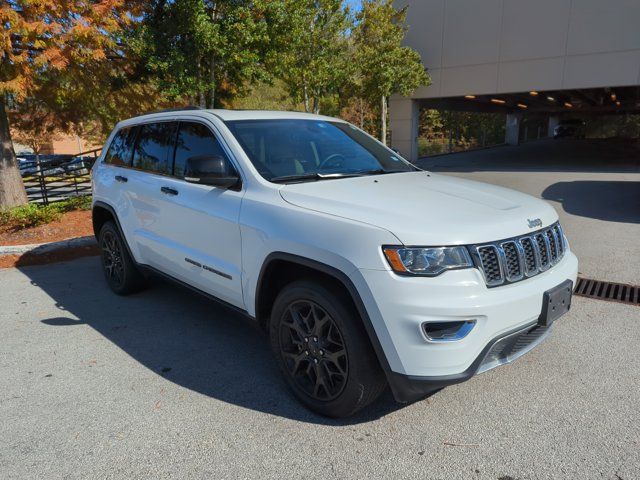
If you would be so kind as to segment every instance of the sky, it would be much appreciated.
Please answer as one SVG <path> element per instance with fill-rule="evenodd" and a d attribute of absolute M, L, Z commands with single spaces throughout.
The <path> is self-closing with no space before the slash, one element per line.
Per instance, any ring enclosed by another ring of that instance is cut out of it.
<path fill-rule="evenodd" d="M 360 6 L 361 2 L 361 0 L 344 0 L 344 4 L 349 6 L 354 10 L 358 10 Z"/>

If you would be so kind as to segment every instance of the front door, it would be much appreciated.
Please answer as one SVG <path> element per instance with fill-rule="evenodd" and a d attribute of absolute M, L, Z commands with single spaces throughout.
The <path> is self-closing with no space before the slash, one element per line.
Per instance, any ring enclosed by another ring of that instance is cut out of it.
<path fill-rule="evenodd" d="M 154 189 L 158 194 L 158 216 L 154 221 L 153 235 L 159 255 L 154 255 L 159 268 L 180 280 L 236 306 L 243 308 L 241 280 L 241 242 L 239 222 L 240 207 L 244 191 L 239 189 L 227 189 L 189 183 L 183 179 L 186 160 L 190 157 L 204 155 L 219 155 L 230 161 L 212 129 L 203 122 L 179 122 L 172 176 L 154 176 Z"/>

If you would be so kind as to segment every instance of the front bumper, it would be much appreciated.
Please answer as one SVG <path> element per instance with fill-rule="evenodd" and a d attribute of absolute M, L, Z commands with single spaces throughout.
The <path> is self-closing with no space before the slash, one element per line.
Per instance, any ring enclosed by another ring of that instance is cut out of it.
<path fill-rule="evenodd" d="M 535 326 L 541 313 L 543 293 L 567 280 L 576 281 L 577 271 L 577 258 L 568 250 L 562 260 L 549 270 L 529 279 L 495 288 L 487 288 L 478 269 L 453 270 L 434 278 L 416 277 L 400 277 L 387 270 L 358 270 L 350 277 L 360 294 L 384 356 L 388 380 L 398 401 L 412 401 L 431 391 L 466 380 L 477 373 L 514 360 L 538 344 L 550 332 Z M 422 325 L 426 322 L 460 321 L 473 319 L 475 326 L 467 336 L 457 341 L 443 342 L 432 342 L 425 336 Z M 504 345 L 514 334 L 521 335 L 527 333 L 537 335 L 536 341 L 496 359 L 494 346 Z"/>
<path fill-rule="evenodd" d="M 510 363 L 531 350 L 545 339 L 550 333 L 552 328 L 533 324 L 522 328 L 520 328 L 492 340 L 484 349 L 471 366 L 461 373 L 442 376 L 418 376 L 404 375 L 392 372 L 388 377 L 391 388 L 397 401 L 404 403 L 415 401 L 427 395 L 444 387 L 465 381 L 477 374 L 485 372 L 498 366 Z"/>

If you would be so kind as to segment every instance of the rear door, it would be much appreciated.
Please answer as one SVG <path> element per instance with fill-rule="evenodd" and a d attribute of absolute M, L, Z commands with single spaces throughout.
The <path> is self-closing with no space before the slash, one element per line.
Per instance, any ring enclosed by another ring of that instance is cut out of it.
<path fill-rule="evenodd" d="M 168 273 L 185 282 L 234 305 L 243 308 L 241 281 L 241 242 L 239 222 L 240 207 L 244 192 L 242 188 L 227 189 L 189 183 L 184 180 L 184 170 L 187 159 L 193 156 L 208 155 L 220 155 L 235 169 L 228 150 L 223 145 L 214 131 L 214 126 L 196 119 L 192 121 L 181 121 L 178 127 L 174 158 L 173 176 L 160 176 L 152 189 L 160 193 L 156 206 L 161 213 L 155 220 L 149 233 L 155 249 L 154 260 Z"/>
<path fill-rule="evenodd" d="M 127 221 L 127 228 L 131 233 L 138 257 L 136 261 L 170 274 L 176 269 L 168 259 L 171 257 L 171 247 L 161 235 L 161 225 L 165 220 L 167 213 L 161 210 L 164 193 L 161 189 L 165 178 L 171 178 L 173 152 L 178 123 L 171 121 L 139 124 L 133 151 L 132 166 L 127 172 L 127 190 L 128 200 L 134 215 Z"/>
<path fill-rule="evenodd" d="M 131 207 L 129 200 L 130 177 L 133 148 L 137 127 L 122 127 L 113 137 L 101 162 L 93 171 L 94 200 L 104 201 L 117 210 L 119 220 L 127 240 L 131 246 L 130 239 L 135 228 L 135 213 Z"/>

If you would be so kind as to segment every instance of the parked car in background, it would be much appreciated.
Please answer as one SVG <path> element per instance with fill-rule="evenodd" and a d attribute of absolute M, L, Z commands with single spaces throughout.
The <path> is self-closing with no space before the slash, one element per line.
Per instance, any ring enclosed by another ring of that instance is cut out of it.
<path fill-rule="evenodd" d="M 570 119 L 566 120 L 562 120 L 559 124 L 554 127 L 553 138 L 556 139 L 566 137 L 581 138 L 579 139 L 585 138 L 586 134 L 586 124 L 583 120 L 575 119 Z"/>
<path fill-rule="evenodd" d="M 91 161 L 89 158 L 81 157 L 74 157 L 70 160 L 60 165 L 60 166 L 64 171 L 67 175 L 88 175 L 91 163 Z"/>
<path fill-rule="evenodd" d="M 41 173 L 46 176 L 57 176 L 66 174 L 69 169 L 64 167 L 74 161 L 74 156 L 65 154 L 38 155 L 32 154 L 21 154 L 16 156 L 19 168 L 22 176 L 29 176 Z"/>
<path fill-rule="evenodd" d="M 266 330 L 276 360 L 290 388 L 303 404 L 322 415 L 348 417 L 374 400 L 389 386 L 399 402 L 409 402 L 518 358 L 539 344 L 551 331 L 554 322 L 569 309 L 578 265 L 551 205 L 532 196 L 495 186 L 423 171 L 353 125 L 335 118 L 291 112 L 187 110 L 151 114 L 123 121 L 116 126 L 92 171 L 94 228 L 102 253 L 102 265 L 108 286 L 117 294 L 128 294 L 144 288 L 146 275 L 156 273 L 209 296 L 243 313 Z"/>

